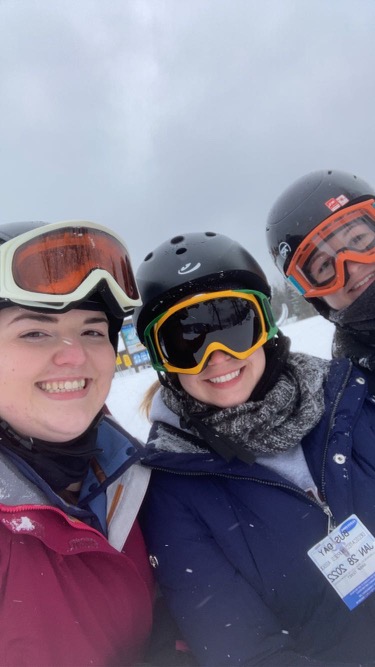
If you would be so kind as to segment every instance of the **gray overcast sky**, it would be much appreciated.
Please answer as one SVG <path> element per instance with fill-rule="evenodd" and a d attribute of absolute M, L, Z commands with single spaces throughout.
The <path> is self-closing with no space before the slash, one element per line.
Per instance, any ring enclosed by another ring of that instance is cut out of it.
<path fill-rule="evenodd" d="M 374 137 L 375 113 L 375 0 L 107 0 L 0 0 L 0 221 L 87 219 L 112 227 L 126 239 L 136 267 L 159 242 L 184 231 L 220 231 L 240 240 L 259 260 L 273 282 L 278 277 L 266 250 L 264 230 L 266 215 L 278 193 L 303 173 L 324 167 L 352 171 L 375 184 Z"/>

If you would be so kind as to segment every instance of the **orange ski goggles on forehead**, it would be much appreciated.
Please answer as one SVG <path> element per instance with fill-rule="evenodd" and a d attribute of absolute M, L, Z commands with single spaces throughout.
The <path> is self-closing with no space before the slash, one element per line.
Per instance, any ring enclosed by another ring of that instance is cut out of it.
<path fill-rule="evenodd" d="M 100 293 L 103 287 L 110 292 L 114 314 L 122 318 L 125 312 L 141 303 L 127 248 L 118 236 L 106 228 L 91 222 L 61 222 L 43 226 L 20 235 L 3 243 L 0 247 L 0 298 L 7 299 L 20 305 L 61 310 L 73 303 L 83 301 L 100 286 Z"/>
<path fill-rule="evenodd" d="M 238 359 L 245 359 L 277 333 L 277 327 L 274 321 L 268 298 L 260 292 L 249 290 L 225 290 L 192 296 L 178 303 L 153 320 L 145 330 L 145 341 L 154 368 L 159 371 L 187 374 L 197 374 L 202 371 L 210 355 L 216 350 L 221 350 Z"/>
<path fill-rule="evenodd" d="M 321 297 L 334 292 L 344 287 L 346 281 L 345 268 L 345 261 L 351 261 L 361 263 L 375 263 L 375 203 L 372 199 L 346 208 L 337 212 L 321 223 L 311 232 L 304 239 L 297 249 L 286 272 L 288 278 L 304 297 Z"/>

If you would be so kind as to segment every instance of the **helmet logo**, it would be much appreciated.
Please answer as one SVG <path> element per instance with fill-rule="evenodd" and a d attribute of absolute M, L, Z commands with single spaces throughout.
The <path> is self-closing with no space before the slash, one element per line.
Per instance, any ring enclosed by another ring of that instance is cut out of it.
<path fill-rule="evenodd" d="M 349 200 L 346 196 L 342 194 L 335 198 L 332 198 L 325 202 L 325 206 L 331 211 L 333 212 L 337 210 L 349 202 Z"/>
<path fill-rule="evenodd" d="M 190 262 L 181 267 L 178 271 L 179 276 L 180 275 L 184 275 L 192 272 L 196 270 L 201 267 L 201 263 L 199 262 L 194 265 L 193 268 Z"/>
<path fill-rule="evenodd" d="M 291 249 L 290 245 L 286 242 L 281 242 L 279 245 L 279 252 L 280 256 L 284 259 L 286 259 L 288 255 L 291 251 Z"/>

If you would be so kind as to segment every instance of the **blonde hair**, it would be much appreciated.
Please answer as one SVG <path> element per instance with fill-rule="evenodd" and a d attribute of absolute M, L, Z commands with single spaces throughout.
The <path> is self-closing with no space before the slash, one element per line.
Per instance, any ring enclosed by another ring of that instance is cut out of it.
<path fill-rule="evenodd" d="M 161 385 L 159 381 L 160 380 L 156 380 L 147 390 L 140 405 L 140 412 L 145 415 L 147 419 L 151 422 L 150 417 L 151 406 L 153 398 Z"/>

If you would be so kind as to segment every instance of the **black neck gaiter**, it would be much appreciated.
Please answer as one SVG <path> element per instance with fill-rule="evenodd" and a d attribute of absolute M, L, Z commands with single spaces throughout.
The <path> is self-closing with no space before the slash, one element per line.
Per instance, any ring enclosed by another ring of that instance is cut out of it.
<path fill-rule="evenodd" d="M 336 327 L 332 348 L 333 356 L 337 358 L 344 357 L 350 358 L 355 364 L 371 371 L 375 370 L 375 282 L 373 282 L 366 291 L 357 298 L 355 302 L 346 308 L 339 311 L 330 309 L 328 318 Z"/>
<path fill-rule="evenodd" d="M 30 465 L 50 486 L 54 491 L 58 493 L 67 488 L 70 484 L 82 481 L 87 473 L 90 463 L 96 453 L 100 451 L 96 448 L 97 432 L 97 426 L 102 415 L 100 413 L 84 434 L 75 439 L 63 443 L 49 442 L 32 438 L 26 439 L 19 435 L 4 421 L 0 421 L 0 445 L 16 454 Z"/>

